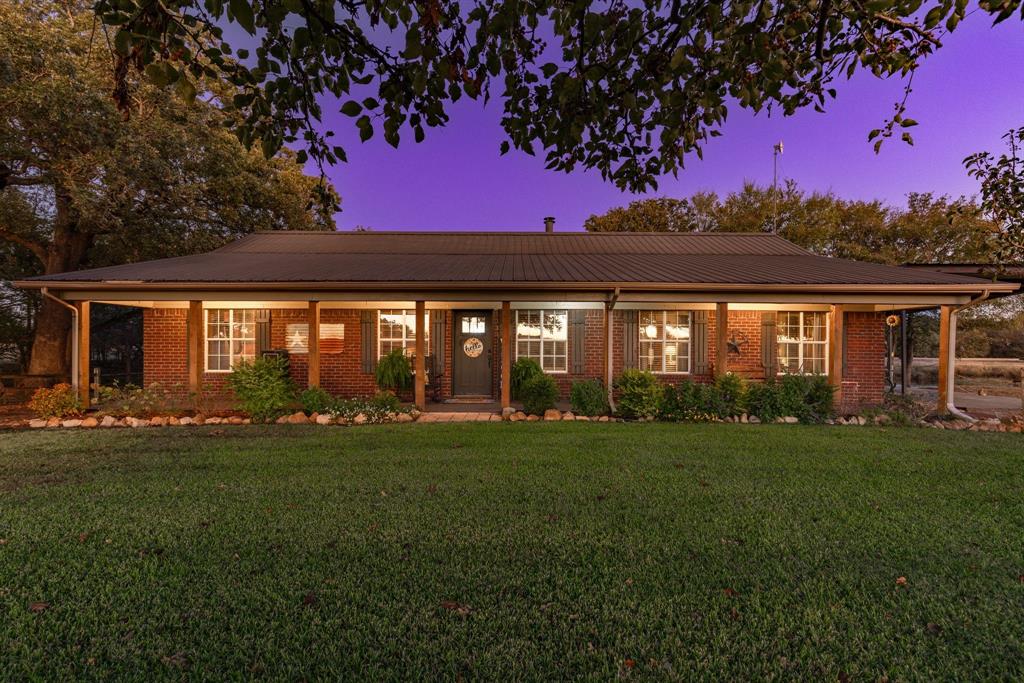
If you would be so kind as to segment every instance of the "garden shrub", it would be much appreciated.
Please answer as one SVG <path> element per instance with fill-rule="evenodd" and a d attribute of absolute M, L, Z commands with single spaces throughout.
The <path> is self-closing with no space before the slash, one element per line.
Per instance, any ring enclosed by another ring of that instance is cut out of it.
<path fill-rule="evenodd" d="M 786 375 L 781 378 L 781 382 L 784 399 L 791 410 L 790 414 L 798 418 L 801 422 L 808 423 L 822 422 L 834 413 L 834 388 L 829 384 L 826 375 Z"/>
<path fill-rule="evenodd" d="M 714 390 L 711 394 L 714 402 L 712 413 L 720 418 L 734 417 L 739 415 L 743 412 L 746 389 L 746 384 L 740 376 L 732 373 L 727 373 L 716 379 L 712 386 Z"/>
<path fill-rule="evenodd" d="M 651 372 L 634 369 L 627 369 L 619 376 L 615 383 L 615 387 L 619 394 L 617 402 L 618 412 L 624 417 L 634 419 L 650 418 L 659 414 L 664 394 L 664 387 Z"/>
<path fill-rule="evenodd" d="M 522 400 L 522 391 L 525 385 L 531 380 L 536 377 L 544 374 L 542 368 L 536 360 L 528 358 L 519 358 L 512 366 L 510 372 L 510 387 L 511 395 L 514 400 Z"/>
<path fill-rule="evenodd" d="M 684 380 L 675 387 L 669 386 L 664 387 L 659 408 L 658 419 L 670 421 L 708 421 L 714 416 L 709 412 L 706 391 L 709 386 L 697 383 L 690 380 Z"/>
<path fill-rule="evenodd" d="M 408 412 L 401 404 L 400 400 L 392 391 L 379 392 L 372 397 L 364 397 L 336 400 L 331 410 L 331 414 L 351 421 L 361 414 L 365 417 L 367 423 L 380 423 L 388 421 L 394 413 Z"/>
<path fill-rule="evenodd" d="M 270 421 L 282 414 L 294 398 L 295 390 L 287 369 L 287 361 L 279 357 L 263 357 L 250 361 L 244 360 L 238 363 L 227 378 L 227 382 L 234 394 L 241 409 L 248 413 L 254 422 Z"/>
<path fill-rule="evenodd" d="M 787 415 L 787 407 L 784 403 L 780 384 L 776 381 L 768 381 L 761 383 L 753 383 L 748 387 L 746 401 L 748 412 L 763 421 L 768 422 Z"/>
<path fill-rule="evenodd" d="M 834 388 L 828 384 L 826 376 L 816 375 L 785 375 L 779 379 L 752 385 L 747 390 L 746 404 L 749 412 L 764 421 L 773 421 L 779 417 L 794 416 L 804 423 L 814 423 L 823 421 L 832 415 L 834 410 Z"/>
<path fill-rule="evenodd" d="M 538 415 L 542 414 L 547 410 L 555 407 L 559 392 L 557 384 L 553 378 L 542 373 L 529 379 L 520 389 L 519 399 L 523 403 L 525 412 Z"/>
<path fill-rule="evenodd" d="M 116 382 L 109 386 L 100 386 L 98 392 L 98 406 L 102 411 L 115 416 L 147 417 L 172 412 L 176 407 L 185 388 L 179 384 L 169 388 L 155 382 L 144 388 L 130 383 L 122 385 Z"/>
<path fill-rule="evenodd" d="M 409 389 L 413 383 L 412 368 L 409 359 L 402 349 L 394 349 L 378 361 L 375 374 L 376 384 L 380 389 L 393 391 Z"/>
<path fill-rule="evenodd" d="M 81 411 L 78 397 L 72 386 L 66 383 L 59 383 L 50 388 L 39 388 L 33 394 L 28 404 L 29 409 L 33 411 L 39 418 L 62 418 L 79 415 Z"/>
<path fill-rule="evenodd" d="M 312 413 L 325 414 L 330 413 L 334 405 L 335 401 L 334 397 L 325 390 L 319 387 L 312 387 L 301 392 L 299 399 L 303 410 L 307 415 Z"/>
<path fill-rule="evenodd" d="M 574 413 L 586 416 L 599 416 L 607 414 L 610 409 L 604 384 L 598 379 L 573 382 L 570 394 L 571 407 Z"/>

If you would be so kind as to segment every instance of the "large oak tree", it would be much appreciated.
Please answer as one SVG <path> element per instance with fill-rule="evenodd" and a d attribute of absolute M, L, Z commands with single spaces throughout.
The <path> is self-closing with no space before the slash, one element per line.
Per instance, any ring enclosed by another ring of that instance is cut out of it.
<path fill-rule="evenodd" d="M 304 175 L 291 152 L 283 148 L 270 158 L 244 148 L 230 130 L 236 115 L 220 105 L 233 92 L 221 82 L 196 81 L 198 93 L 180 94 L 151 85 L 127 74 L 134 109 L 130 118 L 118 111 L 110 95 L 115 86 L 114 63 L 103 28 L 83 1 L 0 0 L 0 246 L 9 257 L 3 261 L 19 271 L 8 276 L 24 276 L 27 258 L 37 273 L 51 274 L 86 267 L 183 254 L 213 248 L 238 235 L 258 229 L 332 229 L 336 195 L 317 179 Z M 62 307 L 44 299 L 34 313 L 35 330 L 29 372 L 54 375 L 66 369 L 66 343 L 69 317 Z"/>
<path fill-rule="evenodd" d="M 688 153 L 700 153 L 703 143 L 720 132 L 731 107 L 792 113 L 804 107 L 825 108 L 840 80 L 862 69 L 878 77 L 909 76 L 969 12 L 968 0 L 531 0 L 477 0 L 464 4 L 445 0 L 98 0 L 96 7 L 101 20 L 113 29 L 118 76 L 142 69 L 155 83 L 172 83 L 187 93 L 195 79 L 219 77 L 241 90 L 232 102 L 243 116 L 235 129 L 244 143 L 259 143 L 268 154 L 284 143 L 300 140 L 317 160 L 330 164 L 346 155 L 321 124 L 326 103 L 352 118 L 364 140 L 379 131 L 395 146 L 404 132 L 422 140 L 426 128 L 447 123 L 446 106 L 464 96 L 500 100 L 506 137 L 501 146 L 544 155 L 550 169 L 593 168 L 625 190 L 641 191 L 655 186 L 659 175 L 679 171 Z M 906 116 L 905 102 L 870 136 L 879 144 L 892 134 L 909 139 L 914 120 Z M 1020 0 L 979 0 L 978 10 L 999 22 L 1023 11 Z M 229 22 L 252 36 L 231 46 L 222 38 Z M 123 110 L 132 110 L 131 89 L 126 81 L 114 92 Z"/>

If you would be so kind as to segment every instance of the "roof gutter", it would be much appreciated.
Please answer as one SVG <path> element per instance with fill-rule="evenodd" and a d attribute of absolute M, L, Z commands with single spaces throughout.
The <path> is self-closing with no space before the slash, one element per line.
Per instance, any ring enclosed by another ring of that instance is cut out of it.
<path fill-rule="evenodd" d="M 946 394 L 947 398 L 946 411 L 955 417 L 974 423 L 977 419 L 958 409 L 955 405 L 955 372 L 957 317 L 960 312 L 968 308 L 976 305 L 988 299 L 991 291 L 986 289 L 982 294 L 963 305 L 955 307 L 951 310 L 950 316 L 949 333 L 950 337 L 949 341 L 950 355 L 948 361 L 949 366 L 946 375 Z"/>
<path fill-rule="evenodd" d="M 75 395 L 79 396 L 80 383 L 79 362 L 79 312 L 76 307 L 55 296 L 50 293 L 48 288 L 44 286 L 40 291 L 43 297 L 47 298 L 66 308 L 71 312 L 72 318 L 71 384 Z"/>

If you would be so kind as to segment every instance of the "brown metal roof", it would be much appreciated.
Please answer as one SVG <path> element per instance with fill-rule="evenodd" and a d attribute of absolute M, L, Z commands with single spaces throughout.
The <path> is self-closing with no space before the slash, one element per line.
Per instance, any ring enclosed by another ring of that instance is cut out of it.
<path fill-rule="evenodd" d="M 581 233 L 275 232 L 250 235 L 210 253 L 32 278 L 23 285 L 60 287 L 72 283 L 104 283 L 129 287 L 138 283 L 197 284 L 299 284 L 360 283 L 385 287 L 441 285 L 450 286 L 536 285 L 541 286 L 629 285 L 702 286 L 720 285 L 809 286 L 942 286 L 974 292 L 987 281 L 960 275 L 815 256 L 780 237 L 766 234 L 676 233 Z"/>

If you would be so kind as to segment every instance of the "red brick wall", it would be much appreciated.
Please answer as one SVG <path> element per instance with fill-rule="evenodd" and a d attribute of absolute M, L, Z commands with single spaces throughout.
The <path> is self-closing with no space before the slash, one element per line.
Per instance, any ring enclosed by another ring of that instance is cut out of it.
<path fill-rule="evenodd" d="M 852 411 L 860 406 L 881 404 L 884 391 L 885 352 L 884 315 L 875 313 L 847 313 L 846 318 L 847 349 L 841 409 Z M 187 309 L 146 309 L 144 313 L 144 380 L 147 385 L 157 382 L 167 387 L 187 387 L 186 336 Z M 321 322 L 345 324 L 342 353 L 321 355 L 321 385 L 332 394 L 347 397 L 371 395 L 376 389 L 372 373 L 362 373 L 360 311 L 355 309 L 321 309 Z M 569 344 L 568 373 L 554 375 L 563 399 L 567 399 L 573 381 L 604 377 L 604 311 L 597 309 L 585 311 L 584 373 L 573 374 L 572 343 Z M 751 380 L 763 379 L 761 360 L 761 311 L 732 310 L 729 316 L 730 331 L 742 332 L 746 339 L 739 354 L 730 354 L 729 369 Z M 307 311 L 303 309 L 274 309 L 271 315 L 271 343 L 273 348 L 284 348 L 288 323 L 307 322 Z M 716 333 L 715 312 L 709 313 L 709 371 L 701 375 L 659 375 L 664 382 L 676 383 L 686 378 L 703 382 L 712 381 L 716 352 L 714 340 Z M 493 394 L 500 397 L 501 313 L 495 310 L 492 321 L 492 352 Z M 451 396 L 453 313 L 446 310 L 444 343 L 445 371 L 441 379 L 443 397 Z M 613 367 L 615 376 L 623 370 L 623 310 L 613 314 Z M 299 386 L 306 386 L 308 369 L 307 354 L 292 354 L 291 375 Z M 225 373 L 205 373 L 204 385 L 218 393 L 224 393 Z M 431 339 L 431 350 L 436 353 L 438 340 Z"/>
<path fill-rule="evenodd" d="M 883 402 L 885 387 L 885 313 L 849 312 L 845 316 L 846 338 L 844 379 L 839 409 L 844 412 L 852 412 L 860 407 L 878 405 Z"/>
<path fill-rule="evenodd" d="M 147 386 L 157 383 L 183 396 L 188 393 L 187 346 L 187 308 L 173 309 L 145 309 L 143 317 L 143 382 Z M 226 385 L 226 373 L 204 373 L 202 381 L 205 393 L 213 397 L 227 398 L 231 394 Z M 206 359 L 199 359 L 203 364 Z"/>

